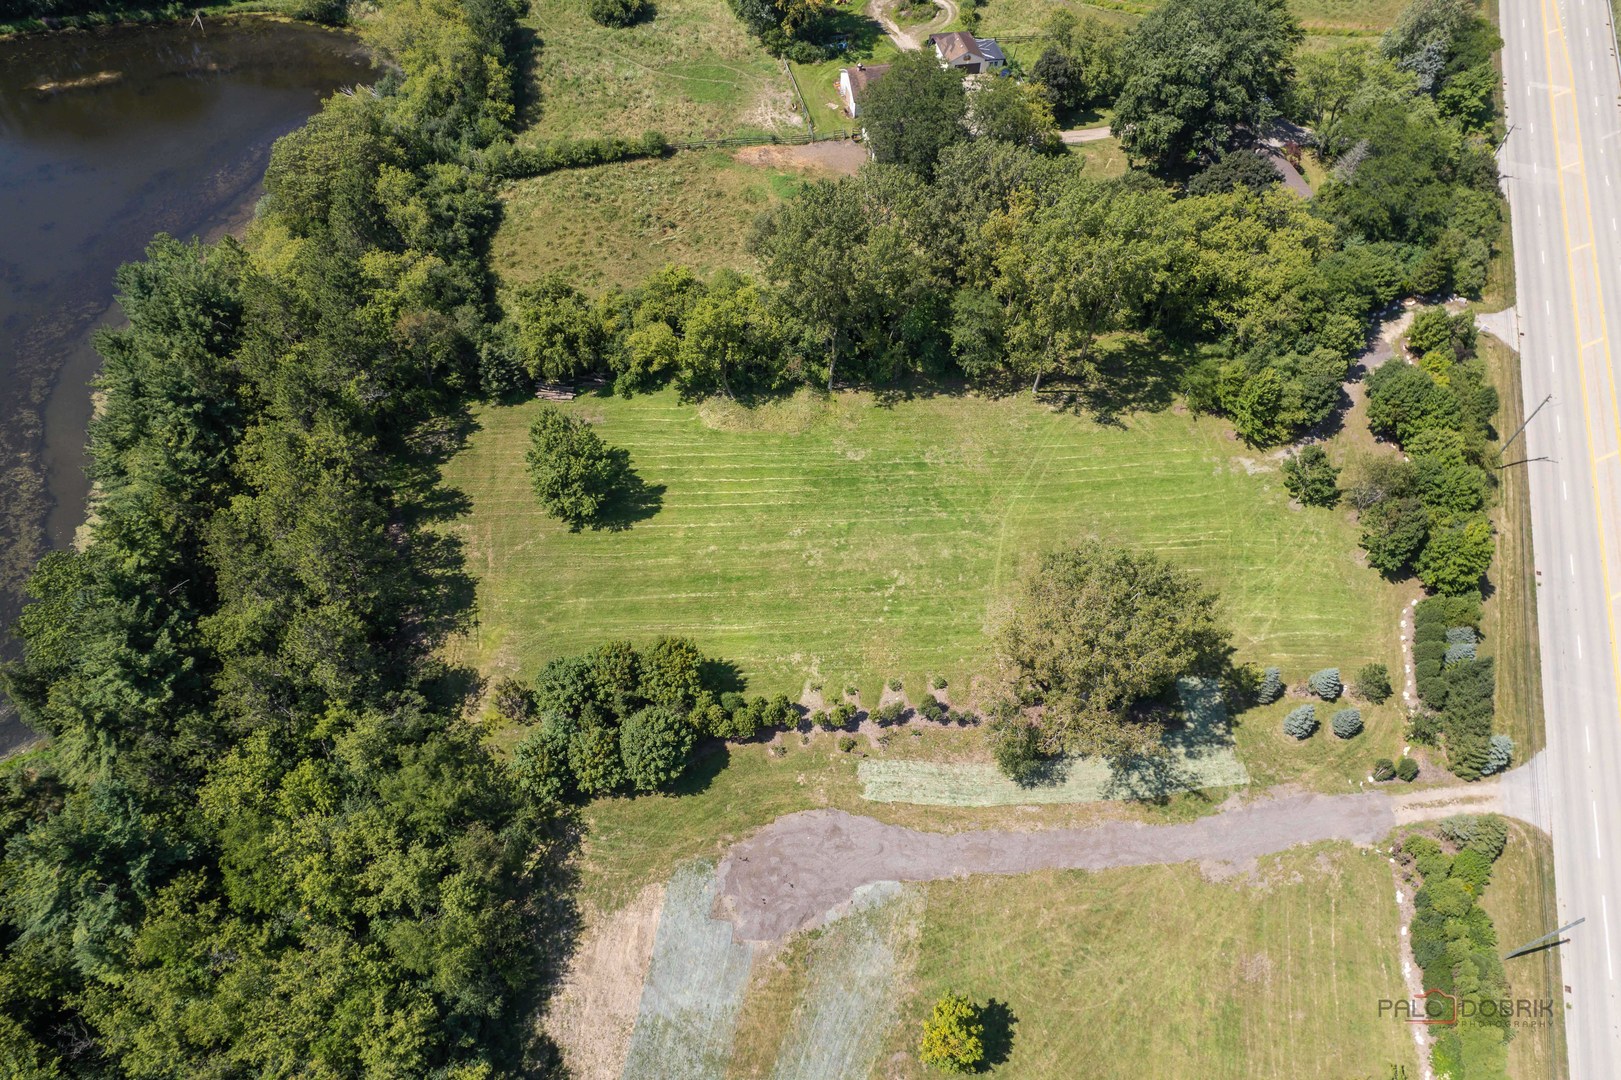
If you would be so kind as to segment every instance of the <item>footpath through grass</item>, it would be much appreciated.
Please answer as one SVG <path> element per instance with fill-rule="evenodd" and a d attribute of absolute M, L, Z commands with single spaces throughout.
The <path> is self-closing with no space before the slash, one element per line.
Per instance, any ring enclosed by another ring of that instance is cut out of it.
<path fill-rule="evenodd" d="M 737 663 L 754 693 L 799 693 L 808 681 L 835 693 L 852 683 L 874 702 L 885 680 L 899 676 L 917 698 L 931 675 L 945 675 L 959 704 L 990 658 L 989 631 L 1016 580 L 1037 555 L 1092 532 L 1129 547 L 1160 552 L 1220 591 L 1240 659 L 1281 667 L 1292 682 L 1330 664 L 1349 672 L 1370 659 L 1390 661 L 1400 596 L 1359 562 L 1355 528 L 1347 512 L 1291 509 L 1273 459 L 1247 455 L 1221 422 L 1164 412 L 1105 426 L 1019 398 L 932 397 L 878 407 L 867 394 L 810 394 L 750 411 L 723 401 L 688 406 L 668 392 L 625 400 L 596 395 L 569 404 L 613 446 L 622 447 L 662 505 L 623 531 L 572 532 L 539 510 L 522 464 L 535 405 L 486 408 L 468 447 L 447 467 L 447 481 L 470 496 L 472 512 L 456 525 L 479 583 L 477 627 L 458 645 L 459 656 L 485 672 L 531 675 L 544 661 L 620 637 L 643 641 L 665 634 L 689 635 L 706 653 Z"/>

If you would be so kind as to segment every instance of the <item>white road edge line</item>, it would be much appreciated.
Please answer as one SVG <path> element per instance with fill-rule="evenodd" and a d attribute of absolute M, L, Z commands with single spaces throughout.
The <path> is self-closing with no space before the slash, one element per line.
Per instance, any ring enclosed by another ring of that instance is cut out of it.
<path fill-rule="evenodd" d="M 1610 933 L 1607 911 L 1607 896 L 1601 895 L 1602 916 L 1604 925 L 1607 966 L 1610 980 L 1614 982 L 1614 972 Z"/>

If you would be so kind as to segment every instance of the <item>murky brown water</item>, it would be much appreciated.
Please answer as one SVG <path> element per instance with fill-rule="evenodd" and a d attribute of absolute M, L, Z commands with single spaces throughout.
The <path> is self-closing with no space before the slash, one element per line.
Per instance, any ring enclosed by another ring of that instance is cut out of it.
<path fill-rule="evenodd" d="M 68 545 L 83 518 L 86 492 L 84 440 L 91 409 L 90 382 L 100 365 L 89 340 L 96 325 L 119 322 L 112 274 L 121 263 L 138 258 L 154 233 L 214 237 L 251 215 L 272 142 L 307 119 L 330 91 L 374 80 L 370 63 L 352 37 L 310 26 L 244 19 L 183 26 L 134 27 L 0 41 L 0 627 L 9 626 L 18 609 L 18 586 L 43 551 Z M 0 754 L 14 747 L 27 733 L 0 714 Z"/>

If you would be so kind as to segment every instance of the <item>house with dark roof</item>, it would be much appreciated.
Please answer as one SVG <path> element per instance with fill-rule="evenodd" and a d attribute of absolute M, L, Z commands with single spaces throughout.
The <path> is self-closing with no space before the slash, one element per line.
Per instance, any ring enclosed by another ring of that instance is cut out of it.
<path fill-rule="evenodd" d="M 846 111 L 852 118 L 860 116 L 861 97 L 867 88 L 882 78 L 891 65 L 885 64 L 867 65 L 858 63 L 854 68 L 840 68 L 838 89 Z"/>
<path fill-rule="evenodd" d="M 978 74 L 995 72 L 1005 67 L 1006 58 L 999 44 L 992 38 L 980 39 L 964 31 L 930 35 L 929 41 L 943 67 L 956 68 L 966 74 Z"/>

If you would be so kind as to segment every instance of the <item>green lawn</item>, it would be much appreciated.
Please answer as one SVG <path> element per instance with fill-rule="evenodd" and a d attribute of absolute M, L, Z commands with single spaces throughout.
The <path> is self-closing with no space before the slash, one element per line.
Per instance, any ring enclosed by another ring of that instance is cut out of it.
<path fill-rule="evenodd" d="M 492 246 L 492 264 L 507 286 L 528 283 L 552 271 L 563 271 L 574 284 L 590 291 L 637 284 L 665 264 L 680 264 L 704 272 L 721 268 L 744 269 L 753 263 L 744 248 L 754 219 L 762 211 L 797 190 L 804 178 L 774 169 L 740 163 L 725 151 L 682 152 L 662 160 L 635 160 L 556 172 L 512 184 L 503 195 L 504 219 Z"/>
<path fill-rule="evenodd" d="M 636 135 L 652 129 L 673 140 L 803 129 L 783 68 L 742 27 L 724 0 L 657 0 L 653 19 L 625 28 L 605 28 L 588 19 L 582 0 L 535 0 L 525 24 L 537 33 L 533 65 L 534 125 L 519 138 L 590 137 L 602 135 Z"/>
<path fill-rule="evenodd" d="M 1390 868 L 1383 858 L 1343 845 L 1320 845 L 1262 859 L 1253 877 L 1213 884 L 1189 865 L 1100 872 L 1045 872 L 1014 879 L 984 876 L 930 884 L 911 994 L 889 1039 L 885 1077 L 918 1078 L 932 1075 L 915 1061 L 917 1035 L 930 1004 L 948 989 L 1003 1003 L 1014 1020 L 1009 1053 L 991 1075 L 1003 1078 L 1085 1077 L 1089 1080 L 1249 1080 L 1260 1077 L 1330 1080 L 1389 1076 L 1394 1063 L 1419 1076 L 1409 1027 L 1377 1015 L 1378 1000 L 1402 996 L 1401 939 Z"/>
<path fill-rule="evenodd" d="M 1221 422 L 1164 412 L 1105 426 L 1017 398 L 925 397 L 880 408 L 867 394 L 801 395 L 751 411 L 722 401 L 688 406 L 667 392 L 625 400 L 596 395 L 567 406 L 594 423 L 607 443 L 624 448 L 645 483 L 663 489 L 661 509 L 623 531 L 570 532 L 537 508 L 522 465 L 533 405 L 485 408 L 469 446 L 447 468 L 447 480 L 471 497 L 472 513 L 456 524 L 479 582 L 479 625 L 459 646 L 460 655 L 484 671 L 529 674 L 548 659 L 618 637 L 690 636 L 708 653 L 738 663 L 755 692 L 798 694 L 807 682 L 859 686 L 870 701 L 890 676 L 920 688 L 928 675 L 946 675 L 959 704 L 990 656 L 988 628 L 1024 568 L 1041 552 L 1090 533 L 1161 553 L 1195 572 L 1221 593 L 1240 659 L 1281 666 L 1291 682 L 1329 664 L 1351 671 L 1370 658 L 1388 659 L 1400 596 L 1359 564 L 1355 529 L 1346 512 L 1290 509 L 1272 459 L 1244 451 Z"/>

